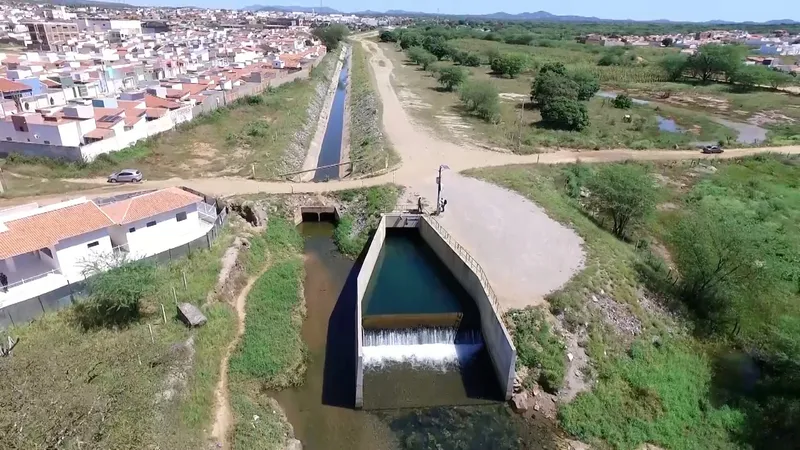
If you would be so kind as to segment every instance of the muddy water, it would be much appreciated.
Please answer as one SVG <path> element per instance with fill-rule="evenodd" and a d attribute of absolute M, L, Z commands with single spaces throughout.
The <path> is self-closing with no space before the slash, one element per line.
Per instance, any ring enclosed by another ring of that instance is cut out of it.
<path fill-rule="evenodd" d="M 299 228 L 305 239 L 305 261 L 306 277 L 304 291 L 308 313 L 301 332 L 308 348 L 309 363 L 304 386 L 271 394 L 280 402 L 305 450 L 396 450 L 437 449 L 441 450 L 486 449 L 506 450 L 527 449 L 535 450 L 557 448 L 551 425 L 545 421 L 523 421 L 504 404 L 494 401 L 479 405 L 455 406 L 451 403 L 436 403 L 465 395 L 458 386 L 474 384 L 461 379 L 465 374 L 438 374 L 419 369 L 403 367 L 365 374 L 365 406 L 368 395 L 376 405 L 376 410 L 353 410 L 355 370 L 355 274 L 352 261 L 341 256 L 336 250 L 331 238 L 333 226 L 327 223 L 302 223 Z M 480 398 L 485 396 L 467 393 L 466 397 Z M 407 407 L 410 403 L 425 407 Z"/>

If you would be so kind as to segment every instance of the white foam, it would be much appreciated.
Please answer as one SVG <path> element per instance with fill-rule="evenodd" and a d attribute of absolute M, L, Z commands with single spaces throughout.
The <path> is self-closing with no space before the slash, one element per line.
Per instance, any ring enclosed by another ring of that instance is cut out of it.
<path fill-rule="evenodd" d="M 362 347 L 364 366 L 370 368 L 379 368 L 392 364 L 409 364 L 414 367 L 436 368 L 444 370 L 458 366 L 474 357 L 484 345 L 480 343 L 474 344 L 462 344 L 443 343 L 439 344 L 397 345 L 378 345 Z"/>

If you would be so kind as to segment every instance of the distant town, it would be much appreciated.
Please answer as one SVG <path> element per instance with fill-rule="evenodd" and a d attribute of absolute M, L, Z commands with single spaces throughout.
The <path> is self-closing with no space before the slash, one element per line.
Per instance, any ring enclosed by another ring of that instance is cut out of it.
<path fill-rule="evenodd" d="M 18 152 L 34 155 L 57 155 L 61 158 L 90 160 L 100 154 L 122 149 L 142 139 L 164 131 L 245 95 L 252 95 L 296 78 L 298 72 L 316 64 L 326 52 L 324 45 L 311 35 L 311 27 L 339 22 L 354 30 L 366 30 L 396 22 L 391 18 L 358 17 L 340 14 L 321 15 L 311 12 L 284 13 L 223 10 L 159 8 L 131 8 L 113 9 L 26 4 L 4 5 L 0 9 L 0 153 Z"/>

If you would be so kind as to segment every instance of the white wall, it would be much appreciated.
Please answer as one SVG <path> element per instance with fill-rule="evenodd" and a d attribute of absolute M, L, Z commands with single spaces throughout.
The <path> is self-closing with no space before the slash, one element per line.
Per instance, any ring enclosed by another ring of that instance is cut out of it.
<path fill-rule="evenodd" d="M 197 231 L 201 225 L 197 209 L 197 204 L 193 204 L 184 208 L 175 210 L 129 224 L 123 225 L 123 229 L 127 234 L 128 247 L 131 254 L 140 257 L 160 252 L 174 247 L 175 238 Z M 187 212 L 187 219 L 179 223 L 176 219 L 176 215 L 180 212 Z M 146 223 L 156 220 L 156 226 L 147 227 Z M 135 233 L 127 231 L 132 227 L 136 227 Z"/>
<path fill-rule="evenodd" d="M 54 124 L 44 124 L 28 123 L 28 132 L 20 131 L 14 128 L 13 122 L 9 121 L 0 121 L 0 140 L 7 141 L 10 136 L 12 142 L 18 142 L 48 145 L 56 145 L 76 147 L 80 145 L 81 141 L 81 134 L 75 121 L 67 121 L 58 125 Z"/>
<path fill-rule="evenodd" d="M 85 279 L 82 272 L 85 266 L 85 262 L 104 257 L 112 252 L 111 240 L 107 229 L 103 229 L 71 238 L 66 239 L 60 242 L 56 246 L 56 256 L 63 275 L 65 275 L 70 282 L 75 282 Z M 99 245 L 90 248 L 86 245 L 97 240 Z"/>

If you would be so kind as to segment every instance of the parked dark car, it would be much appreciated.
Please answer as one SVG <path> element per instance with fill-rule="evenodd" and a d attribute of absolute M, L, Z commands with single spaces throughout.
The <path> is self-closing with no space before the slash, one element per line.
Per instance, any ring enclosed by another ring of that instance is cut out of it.
<path fill-rule="evenodd" d="M 143 177 L 142 173 L 138 170 L 134 169 L 125 169 L 120 171 L 113 173 L 109 176 L 107 181 L 111 183 L 122 182 L 132 182 L 137 183 L 142 181 Z"/>
<path fill-rule="evenodd" d="M 708 146 L 703 146 L 701 151 L 705 154 L 719 154 L 724 152 L 724 151 L 720 146 L 716 145 L 706 145 Z"/>

